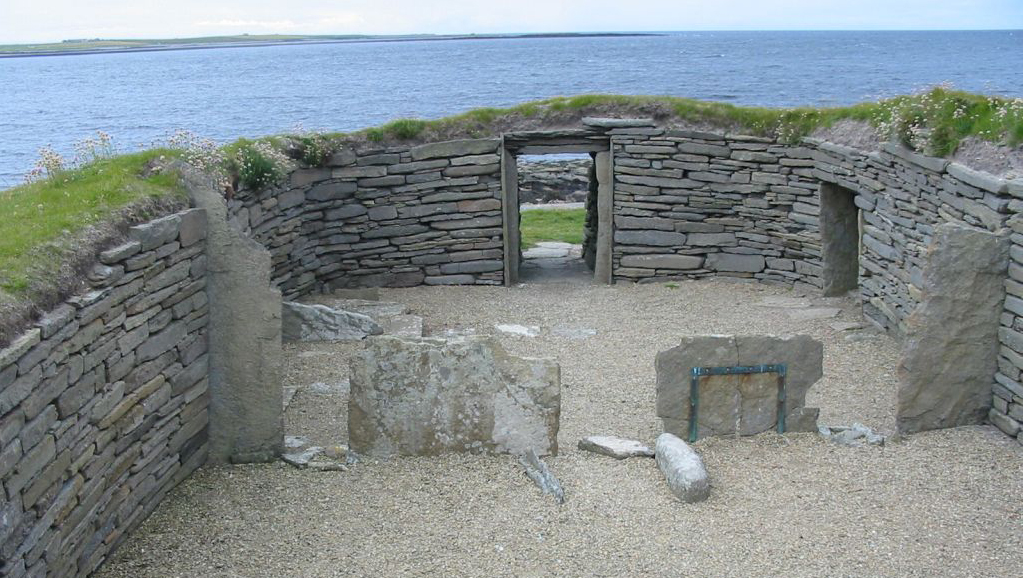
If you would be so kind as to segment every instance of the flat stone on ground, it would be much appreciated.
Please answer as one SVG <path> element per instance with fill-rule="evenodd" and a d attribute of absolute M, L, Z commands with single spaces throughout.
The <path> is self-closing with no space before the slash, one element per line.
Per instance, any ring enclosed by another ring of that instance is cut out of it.
<path fill-rule="evenodd" d="M 654 451 L 645 444 L 637 441 L 611 436 L 588 436 L 577 442 L 580 450 L 588 451 L 612 457 L 619 460 L 634 457 L 654 457 Z"/>
<path fill-rule="evenodd" d="M 537 337 L 540 333 L 540 328 L 537 326 L 526 326 L 515 324 L 499 324 L 494 326 L 500 333 L 522 337 Z"/>
<path fill-rule="evenodd" d="M 331 341 L 360 340 L 370 335 L 379 335 L 384 331 L 375 321 L 368 316 L 353 312 L 333 309 L 324 305 L 309 305 L 285 301 L 282 308 L 282 338 L 287 341 Z"/>

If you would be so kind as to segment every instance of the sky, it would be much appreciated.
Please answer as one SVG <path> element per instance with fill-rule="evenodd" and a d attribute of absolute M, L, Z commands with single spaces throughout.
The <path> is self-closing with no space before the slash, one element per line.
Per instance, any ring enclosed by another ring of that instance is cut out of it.
<path fill-rule="evenodd" d="M 0 0 L 0 44 L 60 41 L 79 38 L 163 38 L 237 34 L 401 34 L 424 33 L 447 34 L 541 32 L 731 30 L 796 30 L 1023 29 L 1023 0 L 509 0 L 242 0 Z"/>

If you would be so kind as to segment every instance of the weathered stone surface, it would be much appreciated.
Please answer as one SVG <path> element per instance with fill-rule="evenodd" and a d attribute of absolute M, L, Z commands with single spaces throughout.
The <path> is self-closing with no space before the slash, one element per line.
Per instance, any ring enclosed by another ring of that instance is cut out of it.
<path fill-rule="evenodd" d="M 284 302 L 282 309 L 282 338 L 286 341 L 334 341 L 361 340 L 371 335 L 379 335 L 383 333 L 381 326 L 371 318 L 363 314 L 333 309 L 324 305 L 310 305 L 292 302 Z"/>
<path fill-rule="evenodd" d="M 174 241 L 178 236 L 180 221 L 180 216 L 176 215 L 171 215 L 132 227 L 129 231 L 131 239 L 140 243 L 141 247 L 141 251 L 149 251 L 169 242 Z"/>
<path fill-rule="evenodd" d="M 530 448 L 520 456 L 520 463 L 524 466 L 526 475 L 545 493 L 552 496 L 559 505 L 565 503 L 565 496 L 563 488 L 559 481 L 550 470 L 546 463 L 542 461 L 534 450 Z"/>
<path fill-rule="evenodd" d="M 1005 295 L 1003 281 L 1008 264 L 1009 240 L 1006 234 L 997 234 L 953 223 L 936 226 L 923 274 L 923 301 L 909 318 L 906 344 L 898 369 L 899 380 L 897 422 L 900 431 L 908 433 L 984 422 L 991 403 L 991 388 L 997 368 L 999 319 Z"/>
<path fill-rule="evenodd" d="M 625 267 L 684 270 L 701 268 L 703 261 L 703 257 L 690 255 L 660 254 L 645 254 L 641 255 L 631 255 L 623 256 L 621 260 L 621 265 Z"/>
<path fill-rule="evenodd" d="M 656 358 L 657 390 L 657 415 L 662 418 L 664 430 L 684 438 L 689 436 L 689 407 L 691 371 L 693 367 L 720 367 L 786 364 L 786 431 L 814 431 L 816 410 L 804 408 L 806 391 L 823 376 L 823 345 L 806 335 L 792 336 L 700 336 L 683 338 L 679 346 L 659 353 Z M 700 381 L 698 416 L 698 437 L 727 434 L 754 435 L 774 428 L 778 421 L 778 376 L 774 372 L 761 374 L 702 377 Z"/>
<path fill-rule="evenodd" d="M 615 128 L 650 127 L 656 126 L 653 118 L 612 118 L 590 117 L 584 117 L 581 121 L 583 125 L 598 128 L 610 129 Z"/>
<path fill-rule="evenodd" d="M 663 474 L 672 493 L 681 501 L 687 503 L 699 502 L 708 499 L 710 492 L 710 484 L 706 470 L 700 457 L 691 447 L 682 440 L 669 433 L 663 433 L 657 439 L 655 445 L 656 463 Z"/>
<path fill-rule="evenodd" d="M 614 241 L 617 243 L 635 245 L 660 246 L 680 246 L 685 244 L 686 240 L 686 235 L 679 233 L 659 231 L 636 231 L 623 230 L 614 232 Z"/>
<path fill-rule="evenodd" d="M 725 272 L 760 272 L 765 268 L 766 264 L 765 258 L 760 255 L 747 255 L 727 253 L 712 253 L 706 257 L 705 267 L 713 270 Z"/>
<path fill-rule="evenodd" d="M 619 460 L 634 457 L 654 457 L 654 451 L 645 444 L 637 441 L 611 436 L 589 436 L 577 442 L 580 450 L 588 451 L 612 457 Z"/>
<path fill-rule="evenodd" d="M 495 152 L 501 144 L 500 139 L 474 139 L 472 140 L 458 140 L 427 144 L 414 147 L 410 151 L 413 161 L 418 161 L 442 157 L 450 157 L 476 155 Z"/>
<path fill-rule="evenodd" d="M 271 461 L 283 451 L 281 311 L 281 293 L 271 285 L 271 256 L 263 247 L 228 224 L 227 211 L 222 195 L 203 184 L 202 179 L 191 175 L 188 179 L 193 200 L 198 207 L 206 209 L 208 217 L 208 244 L 218 250 L 208 252 L 209 272 L 207 279 L 210 317 L 209 322 L 209 459 L 214 462 L 241 461 Z M 205 427 L 202 419 L 191 427 Z"/>
<path fill-rule="evenodd" d="M 469 338 L 454 340 L 426 339 L 410 340 L 385 336 L 369 338 L 365 351 L 352 363 L 351 394 L 349 404 L 349 431 L 351 447 L 357 452 L 377 456 L 402 455 L 434 455 L 450 452 L 488 452 L 522 454 L 533 448 L 538 454 L 556 454 L 560 406 L 560 369 L 553 360 L 520 358 L 508 354 L 497 341 L 487 338 Z"/>

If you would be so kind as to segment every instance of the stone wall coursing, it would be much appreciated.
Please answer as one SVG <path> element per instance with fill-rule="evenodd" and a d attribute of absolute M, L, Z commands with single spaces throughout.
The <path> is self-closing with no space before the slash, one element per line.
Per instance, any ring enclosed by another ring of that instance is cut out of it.
<path fill-rule="evenodd" d="M 551 160 L 524 160 L 520 159 L 518 165 L 519 194 L 521 203 L 584 202 L 588 195 L 592 159 Z"/>
<path fill-rule="evenodd" d="M 129 242 L 102 253 L 88 278 L 91 288 L 55 308 L 0 355 L 0 576 L 85 576 L 92 572 L 159 503 L 165 494 L 204 462 L 207 436 L 207 375 L 206 212 L 194 209 L 132 228 Z"/>
<path fill-rule="evenodd" d="M 999 341 L 998 370 L 992 390 L 993 394 L 992 407 L 988 416 L 989 421 L 1010 436 L 1014 436 L 1023 445 L 1023 217 L 1018 215 L 1009 220 L 1011 231 L 1010 259 L 1008 277 L 1005 282 L 1006 297 L 999 330 Z M 1011 190 L 1015 196 L 1023 199 L 1023 184 L 1016 182 Z M 1023 210 L 1023 200 L 1013 200 L 1013 211 L 1018 208 Z"/>
<path fill-rule="evenodd" d="M 821 181 L 833 183 L 854 192 L 856 205 L 862 210 L 862 230 L 860 287 L 865 314 L 877 324 L 900 335 L 906 331 L 905 321 L 921 302 L 920 290 L 927 247 L 931 244 L 934 225 L 942 223 L 959 222 L 993 232 L 1004 226 L 1013 200 L 1004 181 L 945 160 L 920 155 L 896 145 L 885 145 L 881 151 L 869 153 L 820 141 L 811 141 L 814 176 Z"/>
<path fill-rule="evenodd" d="M 392 148 L 348 150 L 333 155 L 326 167 L 299 169 L 290 175 L 287 186 L 261 191 L 241 191 L 229 202 L 229 214 L 236 225 L 270 250 L 273 261 L 273 279 L 288 300 L 316 290 L 339 287 L 462 284 L 497 285 L 503 283 L 503 237 L 502 233 L 500 139 L 477 139 Z"/>
<path fill-rule="evenodd" d="M 673 277 L 696 278 L 716 276 L 742 277 L 784 284 L 803 283 L 821 287 L 818 185 L 809 148 L 776 144 L 768 139 L 683 131 L 642 136 L 615 136 L 612 140 L 614 175 L 614 240 L 613 263 L 615 279 L 635 280 Z"/>

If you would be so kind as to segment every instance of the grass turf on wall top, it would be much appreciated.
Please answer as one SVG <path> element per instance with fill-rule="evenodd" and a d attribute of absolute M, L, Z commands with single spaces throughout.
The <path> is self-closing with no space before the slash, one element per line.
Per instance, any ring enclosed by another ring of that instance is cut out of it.
<path fill-rule="evenodd" d="M 951 155 L 962 139 L 970 136 L 1013 147 L 1023 143 L 1023 100 L 989 97 L 937 87 L 923 93 L 846 107 L 778 109 L 740 106 L 673 97 L 594 95 L 553 98 L 506 108 L 485 108 L 438 120 L 403 119 L 354 133 L 268 137 L 253 141 L 243 140 L 221 147 L 207 140 L 184 151 L 157 150 L 97 160 L 73 171 L 59 171 L 31 184 L 0 192 L 0 346 L 11 325 L 9 312 L 45 307 L 59 292 L 55 288 L 92 245 L 76 241 L 88 229 L 125 220 L 124 208 L 152 206 L 159 200 L 176 199 L 179 207 L 183 197 L 174 177 L 168 174 L 146 174 L 145 167 L 162 155 L 180 154 L 206 172 L 220 172 L 219 182 L 252 189 L 276 184 L 293 165 L 322 166 L 336 150 L 368 143 L 399 143 L 496 136 L 511 130 L 538 130 L 576 125 L 582 116 L 652 117 L 665 126 L 692 126 L 771 137 L 789 143 L 843 119 L 871 123 L 882 139 L 897 139 L 917 151 L 936 156 Z"/>
<path fill-rule="evenodd" d="M 173 153 L 165 150 L 149 151 L 97 160 L 81 168 L 60 172 L 42 180 L 0 192 L 0 347 L 9 337 L 7 323 L 33 313 L 33 307 L 46 307 L 73 288 L 73 279 L 82 272 L 77 269 L 94 260 L 97 244 L 116 236 L 118 226 L 127 221 L 141 221 L 174 207 L 184 206 L 188 200 L 174 173 L 151 173 L 146 169 L 160 157 Z"/>

